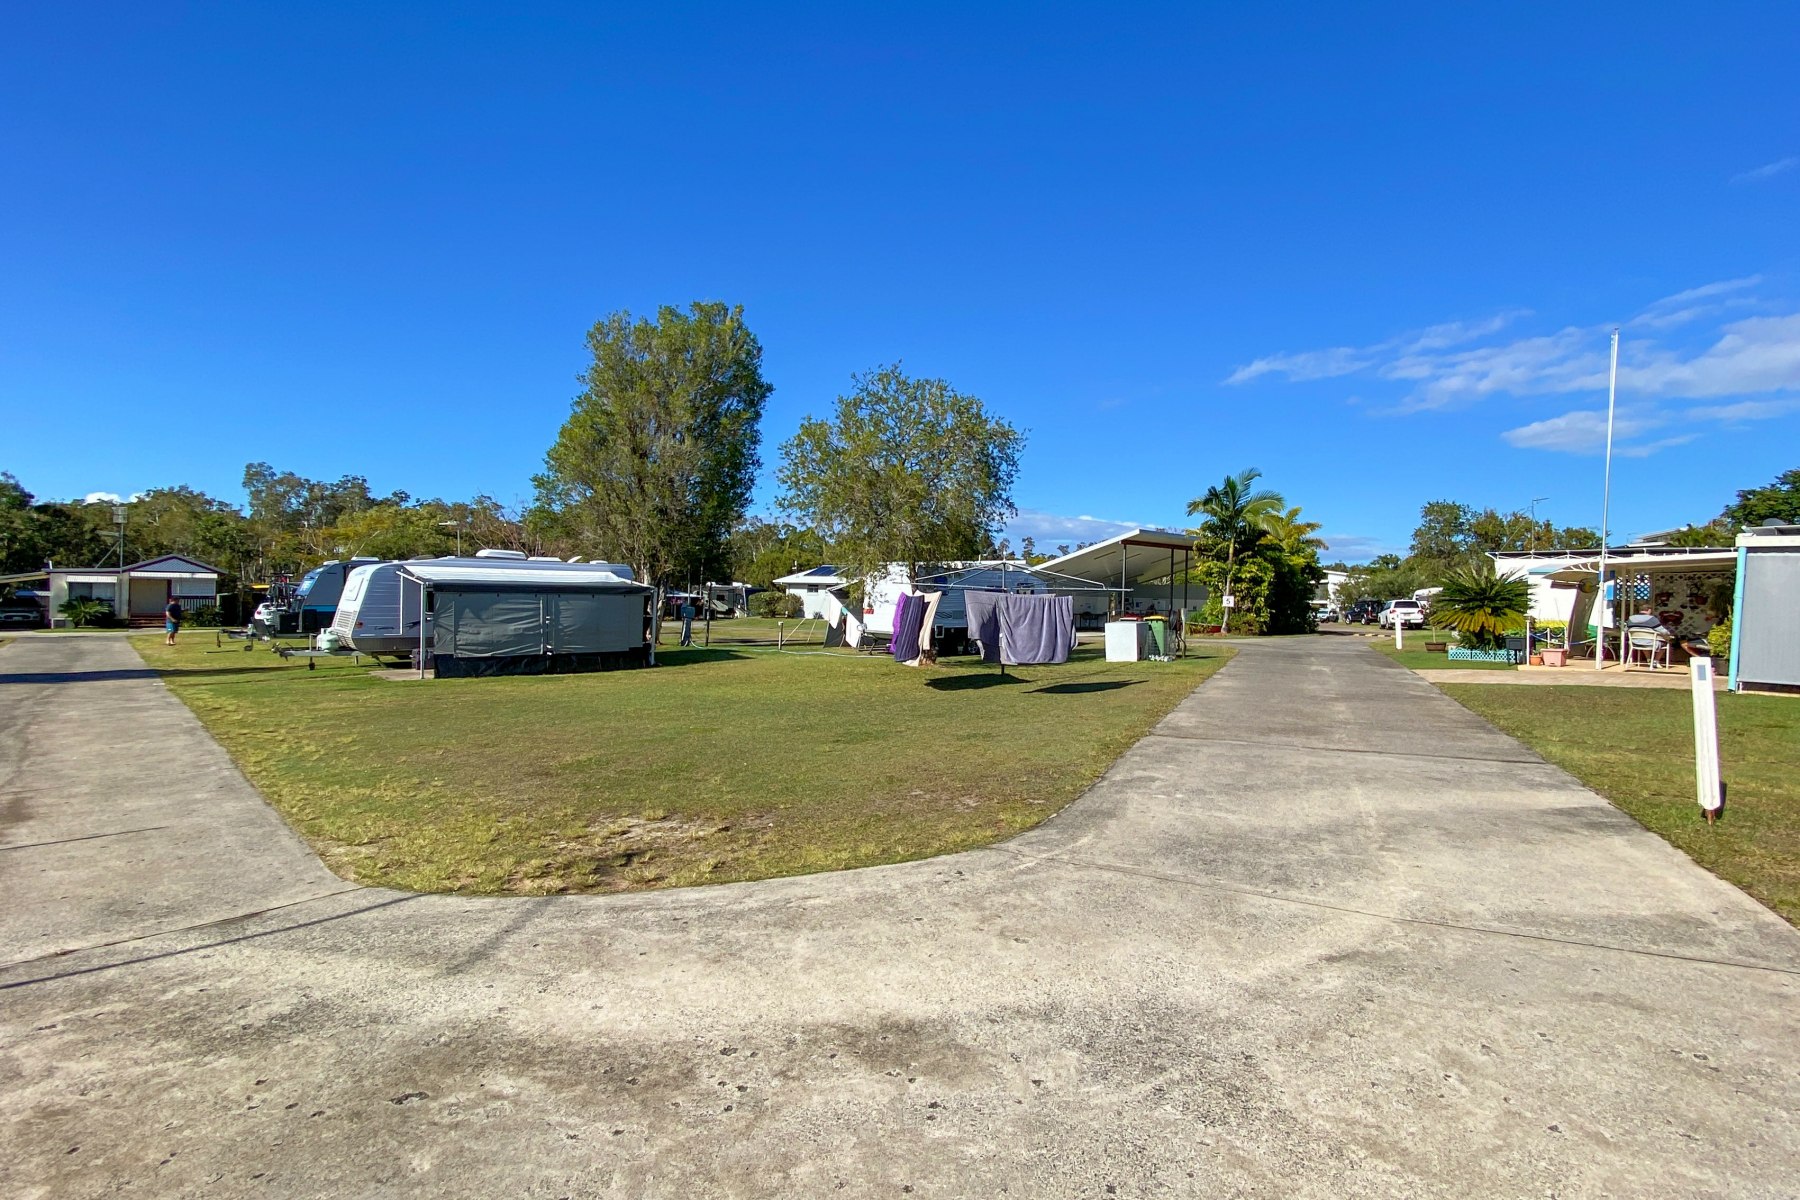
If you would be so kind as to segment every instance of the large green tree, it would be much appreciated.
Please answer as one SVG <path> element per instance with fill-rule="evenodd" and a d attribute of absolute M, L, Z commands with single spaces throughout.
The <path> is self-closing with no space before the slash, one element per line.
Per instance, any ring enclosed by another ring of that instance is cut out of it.
<path fill-rule="evenodd" d="M 977 397 L 958 392 L 942 379 L 913 379 L 895 365 L 853 377 L 853 391 L 838 398 L 831 418 L 808 417 L 782 449 L 780 507 L 808 523 L 832 544 L 838 565 L 858 577 L 891 562 L 924 563 L 976 558 L 991 544 L 1000 524 L 1015 512 L 1011 494 L 1025 435 L 989 412 Z"/>
<path fill-rule="evenodd" d="M 1800 467 L 1782 472 L 1770 485 L 1738 491 L 1735 502 L 1725 508 L 1720 518 L 1736 529 L 1758 526 L 1770 518 L 1792 523 L 1800 523 Z"/>
<path fill-rule="evenodd" d="M 727 538 L 748 502 L 758 464 L 759 421 L 772 388 L 762 377 L 760 343 L 743 321 L 741 307 L 699 301 L 685 311 L 665 305 L 652 320 L 617 311 L 593 325 L 586 338 L 593 361 L 579 377 L 583 388 L 546 459 L 546 471 L 535 477 L 540 520 L 558 543 L 591 557 L 616 558 L 632 565 L 646 581 L 669 581 L 725 572 L 729 564 Z"/>

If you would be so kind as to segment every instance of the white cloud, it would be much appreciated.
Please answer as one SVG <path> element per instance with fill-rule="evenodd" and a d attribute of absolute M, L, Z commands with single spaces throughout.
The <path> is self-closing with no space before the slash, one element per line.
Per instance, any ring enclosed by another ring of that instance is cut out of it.
<path fill-rule="evenodd" d="M 1692 420 L 1710 420 L 1728 424 L 1739 424 L 1750 421 L 1774 418 L 1800 409 L 1800 400 L 1773 400 L 1769 401 L 1744 401 L 1723 405 L 1694 407 L 1687 410 L 1685 416 Z"/>
<path fill-rule="evenodd" d="M 1660 299 L 1647 306 L 1647 310 L 1652 309 L 1676 307 L 1689 304 L 1695 301 L 1754 287 L 1762 282 L 1763 277 L 1759 274 L 1746 277 L 1715 282 L 1688 289 Z"/>
<path fill-rule="evenodd" d="M 1501 437 L 1516 448 L 1538 449 L 1583 454 L 1602 453 L 1605 445 L 1607 418 L 1605 409 L 1574 411 L 1505 431 Z M 1619 452 L 1618 444 L 1666 424 L 1666 418 L 1657 413 L 1617 412 L 1614 419 L 1615 452 Z"/>
<path fill-rule="evenodd" d="M 1015 545 L 1027 535 L 1032 538 L 1041 552 L 1063 543 L 1073 544 L 1102 541 L 1133 529 L 1147 527 L 1135 522 L 1116 521 L 1086 515 L 1066 516 L 1031 509 L 1021 509 L 1005 526 L 1003 532 Z"/>
<path fill-rule="evenodd" d="M 87 493 L 83 498 L 83 503 L 108 503 L 117 504 L 123 502 L 123 498 L 116 493 L 101 491 Z"/>
<path fill-rule="evenodd" d="M 1481 321 L 1442 323 L 1398 336 L 1365 348 L 1339 347 L 1295 353 L 1282 353 L 1257 359 L 1236 369 L 1224 381 L 1227 385 L 1238 384 L 1269 374 L 1281 374 L 1290 382 L 1303 382 L 1349 375 L 1375 366 L 1385 357 L 1415 355 L 1463 344 L 1495 333 L 1518 318 L 1529 315 L 1529 309 L 1505 310 Z"/>
<path fill-rule="evenodd" d="M 1730 181 L 1737 185 L 1759 182 L 1783 174 L 1800 164 L 1800 156 L 1787 156 L 1734 176 Z"/>
<path fill-rule="evenodd" d="M 1715 344 L 1689 359 L 1649 343 L 1635 365 L 1621 368 L 1621 388 L 1629 387 L 1639 394 L 1695 399 L 1800 390 L 1800 312 L 1782 316 L 1749 318 L 1724 325 Z"/>
<path fill-rule="evenodd" d="M 1291 382 L 1309 381 L 1351 374 L 1374 365 L 1374 360 L 1365 356 L 1366 352 L 1347 347 L 1336 348 L 1292 354 L 1278 354 L 1258 359 L 1237 368 L 1224 380 L 1226 384 L 1239 384 L 1267 374 L 1282 374 Z"/>
<path fill-rule="evenodd" d="M 1482 322 L 1440 325 L 1366 349 L 1345 347 L 1264 357 L 1236 370 L 1225 382 L 1238 383 L 1270 373 L 1301 381 L 1356 373 L 1407 386 L 1390 411 L 1410 412 L 1466 405 L 1498 396 L 1525 397 L 1579 393 L 1604 394 L 1609 380 L 1609 325 L 1570 326 L 1557 331 L 1472 346 L 1463 344 L 1490 336 L 1523 314 L 1509 311 Z M 1667 342 L 1668 331 L 1755 301 L 1743 294 L 1762 280 L 1753 276 L 1699 286 L 1655 301 L 1638 316 L 1621 342 L 1619 394 L 1637 400 L 1707 400 L 1800 392 L 1800 312 L 1746 317 L 1689 333 L 1678 345 Z"/>

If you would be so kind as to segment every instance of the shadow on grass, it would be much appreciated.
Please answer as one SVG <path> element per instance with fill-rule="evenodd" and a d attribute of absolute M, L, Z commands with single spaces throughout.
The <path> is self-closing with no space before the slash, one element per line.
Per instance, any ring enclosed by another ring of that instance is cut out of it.
<path fill-rule="evenodd" d="M 1013 675 L 1003 675 L 996 673 L 971 673 L 930 678 L 926 682 L 928 686 L 936 690 L 947 691 L 975 690 L 992 687 L 1027 684 L 1032 681 Z"/>
<path fill-rule="evenodd" d="M 147 667 L 88 671 L 48 672 L 0 674 L 0 685 L 63 684 L 149 679 L 158 678 L 158 672 Z"/>
<path fill-rule="evenodd" d="M 1032 689 L 1030 694 L 1067 695 L 1088 694 L 1116 690 L 1143 683 L 1143 680 L 1114 680 L 1056 684 Z"/>
<path fill-rule="evenodd" d="M 737 651 L 715 647 L 709 648 L 696 646 L 688 648 L 659 648 L 656 655 L 656 668 L 674 668 L 733 660 L 740 660 L 750 657 Z"/>

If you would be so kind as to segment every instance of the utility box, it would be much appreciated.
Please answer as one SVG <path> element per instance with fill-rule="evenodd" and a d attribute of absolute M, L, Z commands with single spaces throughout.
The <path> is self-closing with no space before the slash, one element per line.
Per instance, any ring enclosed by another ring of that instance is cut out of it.
<path fill-rule="evenodd" d="M 1139 621 L 1113 621 L 1106 624 L 1104 628 L 1105 659 L 1110 662 L 1129 662 L 1142 661 L 1147 657 L 1150 638 L 1147 624 Z"/>
<path fill-rule="evenodd" d="M 1800 691 L 1800 525 L 1778 525 L 1746 530 L 1737 538 L 1738 572 L 1730 651 L 1730 685 L 1733 690 Z"/>

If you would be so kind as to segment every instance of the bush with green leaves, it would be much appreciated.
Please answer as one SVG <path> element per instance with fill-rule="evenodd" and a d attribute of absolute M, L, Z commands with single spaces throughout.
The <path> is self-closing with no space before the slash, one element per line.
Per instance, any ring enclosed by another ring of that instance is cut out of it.
<path fill-rule="evenodd" d="M 1505 637 L 1519 630 L 1530 605 L 1530 585 L 1526 579 L 1497 576 L 1491 562 L 1485 561 L 1473 566 L 1452 569 L 1446 573 L 1441 590 L 1432 601 L 1429 619 L 1436 628 L 1456 631 L 1460 645 L 1472 649 L 1497 649 L 1503 647 Z"/>
<path fill-rule="evenodd" d="M 73 597 L 64 601 L 58 608 L 59 613 L 78 628 L 96 627 L 110 623 L 114 615 L 111 606 L 105 602 L 91 597 Z"/>
<path fill-rule="evenodd" d="M 758 593 L 752 597 L 750 606 L 753 613 L 761 617 L 785 619 L 799 618 L 803 610 L 803 603 L 800 596 L 776 590 L 772 590 Z"/>
<path fill-rule="evenodd" d="M 1730 642 L 1732 634 L 1732 619 L 1729 615 L 1709 629 L 1705 638 L 1707 645 L 1716 659 L 1728 658 L 1730 651 Z"/>

